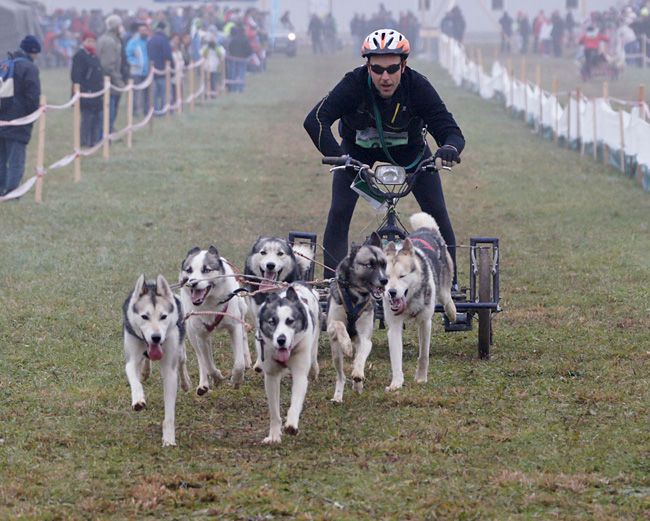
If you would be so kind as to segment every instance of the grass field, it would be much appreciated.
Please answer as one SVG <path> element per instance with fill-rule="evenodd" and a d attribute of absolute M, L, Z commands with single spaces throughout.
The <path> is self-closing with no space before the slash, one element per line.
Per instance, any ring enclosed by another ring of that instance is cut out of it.
<path fill-rule="evenodd" d="M 156 121 L 154 133 L 139 132 L 133 150 L 116 143 L 108 163 L 97 157 L 84 161 L 82 182 L 72 183 L 71 168 L 47 174 L 43 205 L 35 205 L 31 196 L 0 205 L 0 477 L 0 519 L 344 519 L 348 520 L 395 519 L 641 519 L 650 517 L 650 297 L 650 196 L 619 173 L 538 138 L 497 105 L 455 88 L 444 72 L 424 62 L 411 63 L 433 81 L 464 130 L 468 143 L 461 165 L 444 178 L 447 202 L 458 239 L 466 244 L 471 234 L 501 237 L 502 314 L 495 320 L 495 344 L 491 362 L 477 360 L 476 333 L 444 334 L 436 317 L 428 384 L 416 386 L 412 381 L 417 356 L 414 331 L 408 330 L 404 363 L 408 383 L 400 393 L 388 394 L 389 362 L 385 332 L 376 332 L 363 395 L 354 395 L 348 387 L 342 407 L 329 404 L 335 378 L 326 338 L 320 347 L 321 378 L 310 386 L 297 438 L 285 437 L 279 448 L 259 445 L 269 427 L 262 378 L 250 372 L 242 388 L 220 387 L 203 397 L 179 393 L 176 422 L 178 449 L 161 449 L 162 389 L 157 371 L 145 387 L 149 407 L 141 413 L 132 412 L 122 356 L 121 304 L 141 272 L 176 279 L 181 261 L 190 247 L 216 244 L 224 256 L 241 266 L 252 241 L 262 233 L 282 235 L 295 228 L 322 233 L 329 200 L 329 175 L 301 126 L 305 113 L 355 63 L 350 53 L 319 58 L 273 59 L 266 74 L 252 77 L 245 95 L 231 95 L 170 122 Z M 69 120 L 51 117 L 48 156 L 52 161 L 68 152 Z M 69 83 L 62 72 L 43 75 L 50 100 L 65 100 Z M 351 236 L 359 240 L 377 221 L 373 213 L 359 205 Z M 222 371 L 229 373 L 231 358 L 225 337 L 215 337 L 215 356 Z M 196 357 L 188 352 L 193 386 L 198 383 Z M 467 278 L 467 253 L 459 252 L 460 277 Z M 417 207 L 410 198 L 401 208 L 405 215 Z M 288 385 L 283 385 L 283 413 L 288 405 Z"/>

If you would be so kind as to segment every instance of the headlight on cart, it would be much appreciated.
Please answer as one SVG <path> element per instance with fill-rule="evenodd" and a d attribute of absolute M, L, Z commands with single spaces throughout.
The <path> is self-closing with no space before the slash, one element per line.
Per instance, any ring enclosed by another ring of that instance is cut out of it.
<path fill-rule="evenodd" d="M 377 181 L 386 185 L 399 185 L 404 183 L 406 179 L 406 172 L 404 168 L 400 166 L 390 165 L 381 165 L 375 168 L 375 177 Z"/>
<path fill-rule="evenodd" d="M 289 33 L 287 36 L 288 40 L 291 41 L 295 41 L 296 39 L 296 34 L 294 33 Z"/>

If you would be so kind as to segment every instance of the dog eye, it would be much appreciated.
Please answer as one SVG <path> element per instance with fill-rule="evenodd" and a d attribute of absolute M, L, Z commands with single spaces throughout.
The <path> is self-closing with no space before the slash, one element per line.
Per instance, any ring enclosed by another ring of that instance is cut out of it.
<path fill-rule="evenodd" d="M 280 257 L 284 255 L 284 252 L 283 251 L 279 251 L 277 254 L 279 258 Z"/>
<path fill-rule="evenodd" d="M 208 273 L 212 271 L 208 266 L 203 266 L 202 269 L 202 273 Z"/>
<path fill-rule="evenodd" d="M 261 251 L 260 252 L 261 255 L 266 255 L 267 253 L 267 252 L 263 250 Z"/>
<path fill-rule="evenodd" d="M 190 266 L 191 267 L 188 267 L 184 270 L 188 273 L 191 274 L 193 271 L 192 267 Z"/>
<path fill-rule="evenodd" d="M 146 321 L 149 320 L 149 316 L 147 314 L 143 314 L 142 316 L 141 314 L 141 318 Z"/>
<path fill-rule="evenodd" d="M 402 279 L 406 277 L 406 274 L 403 274 L 398 277 L 401 279 Z"/>
<path fill-rule="evenodd" d="M 285 324 L 290 326 L 291 325 L 294 323 L 294 319 L 290 318 L 288 318 L 285 320 Z"/>
<path fill-rule="evenodd" d="M 267 320 L 267 323 L 272 326 L 275 325 L 276 322 L 274 318 L 271 318 Z"/>
<path fill-rule="evenodd" d="M 166 319 L 168 315 L 166 314 L 161 314 L 160 316 L 160 320 L 164 320 Z"/>

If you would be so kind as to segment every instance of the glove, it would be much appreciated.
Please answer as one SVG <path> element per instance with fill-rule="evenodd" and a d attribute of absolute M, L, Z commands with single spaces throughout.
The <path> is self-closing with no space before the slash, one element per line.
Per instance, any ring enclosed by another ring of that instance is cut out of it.
<path fill-rule="evenodd" d="M 435 161 L 436 168 L 448 167 L 452 167 L 456 164 L 461 162 L 460 156 L 457 149 L 452 145 L 444 145 L 437 150 L 434 157 Z"/>

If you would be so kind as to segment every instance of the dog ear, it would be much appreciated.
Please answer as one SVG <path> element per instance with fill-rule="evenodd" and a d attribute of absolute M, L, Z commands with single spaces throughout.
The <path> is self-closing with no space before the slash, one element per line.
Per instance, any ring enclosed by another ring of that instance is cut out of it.
<path fill-rule="evenodd" d="M 199 247 L 195 246 L 187 252 L 186 257 L 188 257 L 192 255 L 195 255 L 201 251 Z"/>
<path fill-rule="evenodd" d="M 207 251 L 211 254 L 216 256 L 219 257 L 219 255 L 218 251 L 216 247 L 212 245 L 210 245 Z"/>
<path fill-rule="evenodd" d="M 392 240 L 391 242 L 389 242 L 385 249 L 385 253 L 390 255 L 394 255 L 397 251 L 397 249 L 395 244 Z"/>
<path fill-rule="evenodd" d="M 135 288 L 133 294 L 137 298 L 141 297 L 142 296 L 147 293 L 147 290 L 145 282 L 145 275 L 141 274 L 139 278 L 137 279 Z"/>
<path fill-rule="evenodd" d="M 172 291 L 167 281 L 163 275 L 159 274 L 156 280 L 156 295 L 163 297 L 172 297 Z"/>
<path fill-rule="evenodd" d="M 140 297 L 146 293 L 145 279 L 145 275 L 141 274 L 138 278 L 135 285 L 132 295 L 132 301 Z"/>
<path fill-rule="evenodd" d="M 382 247 L 382 242 L 381 238 L 374 230 L 367 241 L 367 245 L 374 246 L 380 248 Z"/>
<path fill-rule="evenodd" d="M 286 292 L 286 296 L 287 300 L 294 302 L 298 302 L 299 301 L 299 297 L 294 287 L 293 286 L 289 286 Z"/>
<path fill-rule="evenodd" d="M 401 251 L 405 252 L 407 254 L 412 254 L 413 250 L 413 245 L 410 239 L 406 238 L 403 243 Z"/>

